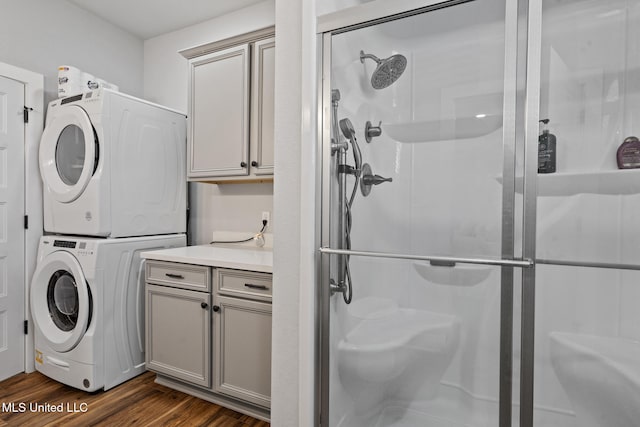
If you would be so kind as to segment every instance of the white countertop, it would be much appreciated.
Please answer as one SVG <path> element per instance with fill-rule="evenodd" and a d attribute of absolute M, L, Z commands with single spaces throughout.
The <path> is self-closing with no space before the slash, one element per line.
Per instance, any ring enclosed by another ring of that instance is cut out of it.
<path fill-rule="evenodd" d="M 217 267 L 271 273 L 273 262 L 272 250 L 263 248 L 242 246 L 232 247 L 228 245 L 223 246 L 219 245 L 200 245 L 196 246 L 191 246 L 167 249 L 141 252 L 141 257 L 147 259 Z"/>

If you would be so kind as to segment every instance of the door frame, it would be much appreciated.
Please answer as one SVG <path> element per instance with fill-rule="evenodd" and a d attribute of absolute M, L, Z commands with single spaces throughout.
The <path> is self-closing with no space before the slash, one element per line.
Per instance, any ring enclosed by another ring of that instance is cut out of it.
<path fill-rule="evenodd" d="M 28 226 L 24 231 L 25 248 L 24 253 L 24 304 L 25 316 L 29 326 L 25 337 L 24 372 L 33 372 L 35 368 L 34 357 L 33 322 L 30 310 L 30 282 L 35 269 L 39 240 L 43 233 L 42 186 L 38 170 L 38 156 L 39 144 L 44 125 L 44 75 L 0 62 L 0 76 L 20 82 L 24 85 L 24 101 L 28 111 L 29 122 L 24 124 L 24 164 L 24 189 L 25 193 L 24 202 L 24 213 L 28 218 Z"/>

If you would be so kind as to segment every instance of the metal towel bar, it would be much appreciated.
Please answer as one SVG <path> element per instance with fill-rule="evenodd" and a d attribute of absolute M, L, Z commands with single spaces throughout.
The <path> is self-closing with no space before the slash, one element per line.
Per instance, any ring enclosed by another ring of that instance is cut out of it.
<path fill-rule="evenodd" d="M 356 256 L 400 259 L 424 261 L 433 261 L 436 263 L 453 263 L 474 264 L 519 267 L 528 268 L 533 267 L 534 263 L 531 259 L 493 259 L 471 258 L 450 257 L 438 256 L 426 256 L 406 254 L 390 253 L 366 251 L 361 251 L 338 249 L 334 249 L 326 247 L 320 247 L 319 251 L 324 254 Z"/>

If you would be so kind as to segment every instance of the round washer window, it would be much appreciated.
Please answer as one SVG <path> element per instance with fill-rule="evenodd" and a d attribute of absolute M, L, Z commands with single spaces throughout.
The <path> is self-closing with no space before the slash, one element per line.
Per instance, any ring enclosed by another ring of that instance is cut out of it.
<path fill-rule="evenodd" d="M 75 125 L 68 125 L 63 129 L 58 138 L 55 155 L 58 174 L 64 183 L 71 186 L 77 184 L 82 173 L 85 159 L 85 141 L 83 132 L 81 128 Z"/>
<path fill-rule="evenodd" d="M 69 272 L 62 270 L 58 270 L 51 276 L 47 290 L 47 303 L 50 315 L 55 325 L 63 331 L 67 332 L 73 330 L 77 324 L 78 316 L 78 294 L 75 281 L 73 277 Z"/>

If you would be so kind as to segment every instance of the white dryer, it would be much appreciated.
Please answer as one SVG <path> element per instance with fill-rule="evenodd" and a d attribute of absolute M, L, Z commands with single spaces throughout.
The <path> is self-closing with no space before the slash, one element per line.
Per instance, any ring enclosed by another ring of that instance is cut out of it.
<path fill-rule="evenodd" d="M 125 237 L 186 232 L 186 118 L 184 114 L 128 95 L 106 89 L 100 89 L 82 94 L 52 101 L 48 106 L 46 124 L 41 140 L 39 155 L 40 170 L 44 186 L 44 230 L 52 233 L 109 237 Z"/>
<path fill-rule="evenodd" d="M 43 236 L 40 241 L 37 266 L 32 279 L 30 302 L 34 324 L 36 369 L 45 375 L 64 384 L 88 391 L 111 388 L 145 371 L 144 344 L 144 267 L 139 253 L 149 250 L 186 246 L 185 234 L 172 235 L 111 239 L 64 236 Z"/>

